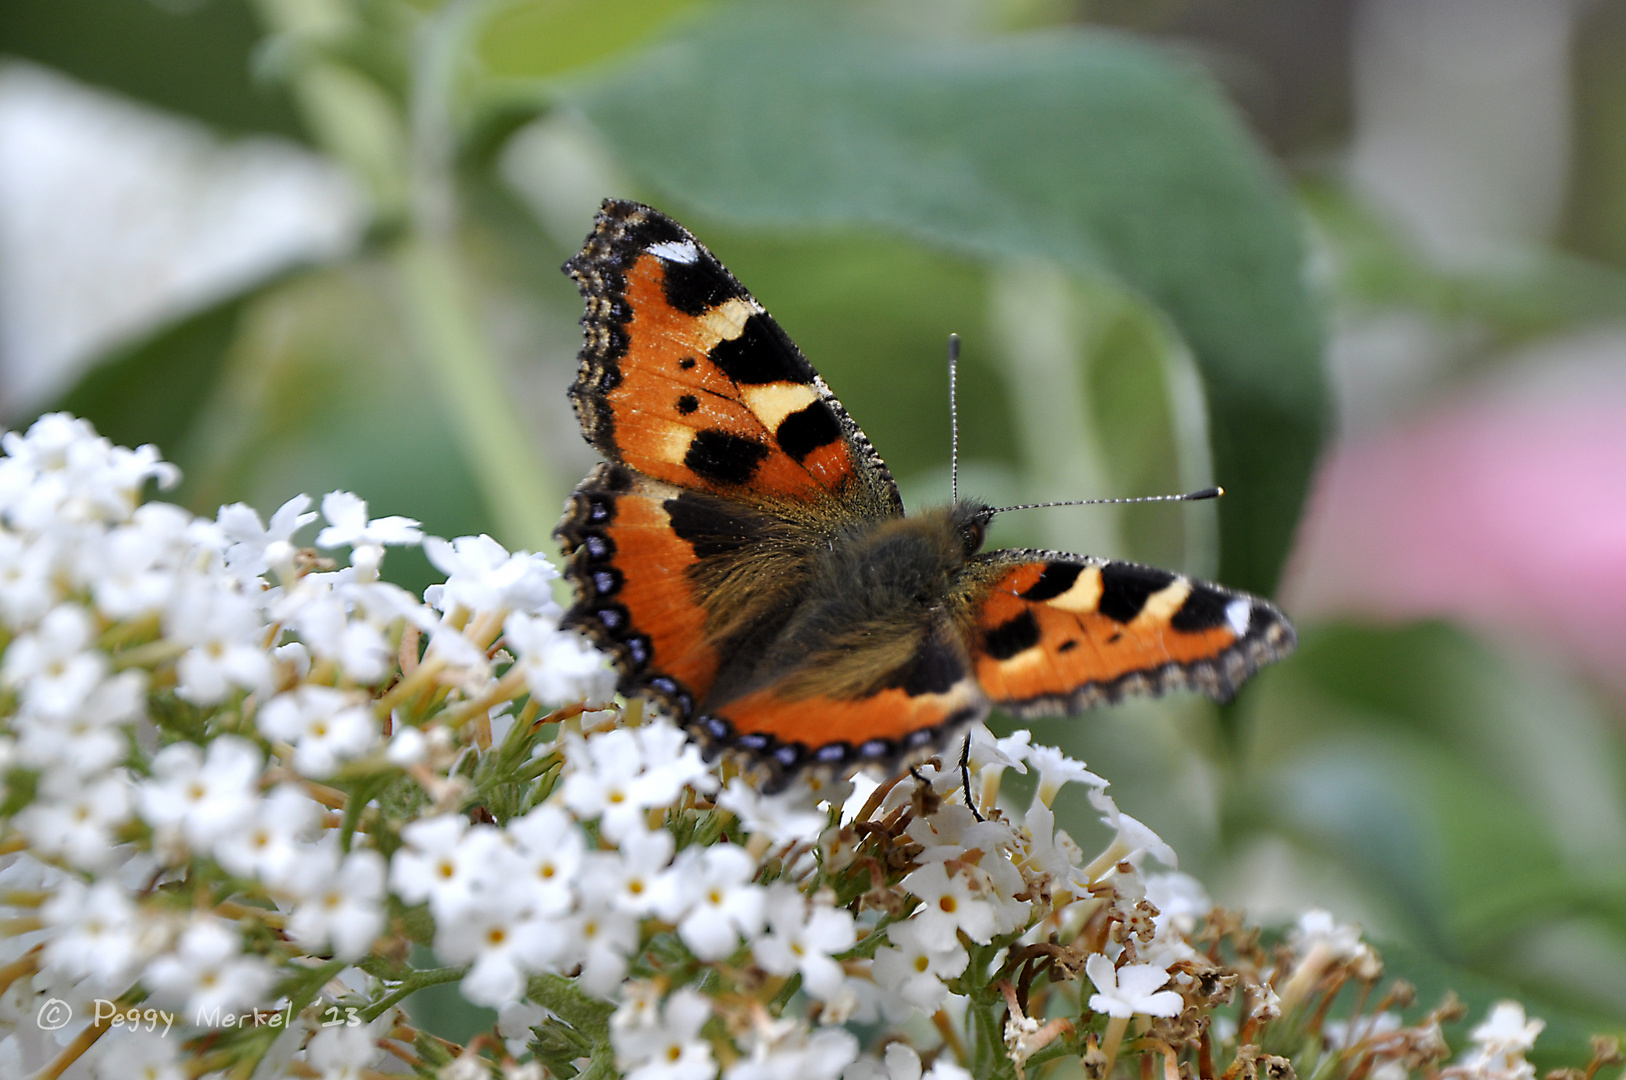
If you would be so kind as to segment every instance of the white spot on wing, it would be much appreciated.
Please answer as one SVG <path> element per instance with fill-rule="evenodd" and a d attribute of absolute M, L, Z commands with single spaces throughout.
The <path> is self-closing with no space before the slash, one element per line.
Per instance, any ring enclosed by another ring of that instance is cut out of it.
<path fill-rule="evenodd" d="M 1250 600 L 1243 598 L 1232 600 L 1226 607 L 1225 612 L 1226 622 L 1238 638 L 1244 637 L 1248 631 L 1251 621 L 1252 604 Z"/>
<path fill-rule="evenodd" d="M 698 250 L 694 242 L 689 240 L 663 242 L 650 246 L 647 250 L 652 254 L 665 261 L 674 263 L 691 264 L 698 260 Z"/>

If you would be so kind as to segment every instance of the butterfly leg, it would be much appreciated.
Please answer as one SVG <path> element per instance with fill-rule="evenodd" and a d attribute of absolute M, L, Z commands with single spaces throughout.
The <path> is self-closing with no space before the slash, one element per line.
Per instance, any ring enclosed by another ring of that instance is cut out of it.
<path fill-rule="evenodd" d="M 969 765 L 969 754 L 971 738 L 971 734 L 968 730 L 965 736 L 959 761 L 959 767 L 961 772 L 964 798 L 968 807 L 978 822 L 984 821 L 973 800 L 970 788 Z"/>

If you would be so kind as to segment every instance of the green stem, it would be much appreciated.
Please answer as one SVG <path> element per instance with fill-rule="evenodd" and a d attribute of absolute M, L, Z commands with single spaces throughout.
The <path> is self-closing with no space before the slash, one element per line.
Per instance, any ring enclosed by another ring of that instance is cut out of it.
<path fill-rule="evenodd" d="M 454 432 L 501 538 L 510 546 L 547 551 L 564 491 L 539 467 L 525 431 L 512 406 L 512 398 L 471 311 L 468 294 L 449 242 L 414 236 L 401 240 L 392 255 L 405 292 L 407 314 L 422 356 L 436 380 Z"/>
<path fill-rule="evenodd" d="M 362 1012 L 363 1020 L 370 1022 L 412 994 L 424 988 L 460 979 L 466 972 L 466 968 L 446 967 L 419 971 L 405 978 L 397 988 Z"/>

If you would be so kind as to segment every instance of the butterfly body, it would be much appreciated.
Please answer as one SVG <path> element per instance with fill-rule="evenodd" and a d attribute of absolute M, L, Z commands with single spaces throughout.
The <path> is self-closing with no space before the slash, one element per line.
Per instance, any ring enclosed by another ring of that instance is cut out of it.
<path fill-rule="evenodd" d="M 615 655 L 622 693 L 648 695 L 675 714 L 709 753 L 734 753 L 773 790 L 809 767 L 837 773 L 863 767 L 894 770 L 939 748 L 996 705 L 1019 715 L 1072 712 L 1127 695 L 1187 686 L 1224 699 L 1251 671 L 1293 648 L 1292 626 L 1267 602 L 1150 567 L 1055 552 L 1008 550 L 980 553 L 991 509 L 963 502 L 905 517 L 895 484 L 880 457 L 789 338 L 697 239 L 667 217 L 635 203 L 607 201 L 584 250 L 566 266 L 587 299 L 581 369 L 571 391 L 585 436 L 607 459 L 574 492 L 558 531 L 578 597 L 565 618 Z"/>

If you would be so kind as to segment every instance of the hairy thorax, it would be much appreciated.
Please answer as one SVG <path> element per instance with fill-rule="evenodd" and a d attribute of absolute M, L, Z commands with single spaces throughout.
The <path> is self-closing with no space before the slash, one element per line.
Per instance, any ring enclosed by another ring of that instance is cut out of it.
<path fill-rule="evenodd" d="M 952 618 L 942 607 L 954 580 L 982 539 L 977 506 L 962 505 L 929 509 L 916 516 L 867 521 L 828 536 L 812 560 L 800 600 L 787 620 L 764 638 L 749 644 L 719 684 L 725 698 L 747 693 L 771 677 L 797 696 L 863 695 L 880 689 L 886 677 L 908 663 L 927 639 L 948 634 Z"/>

